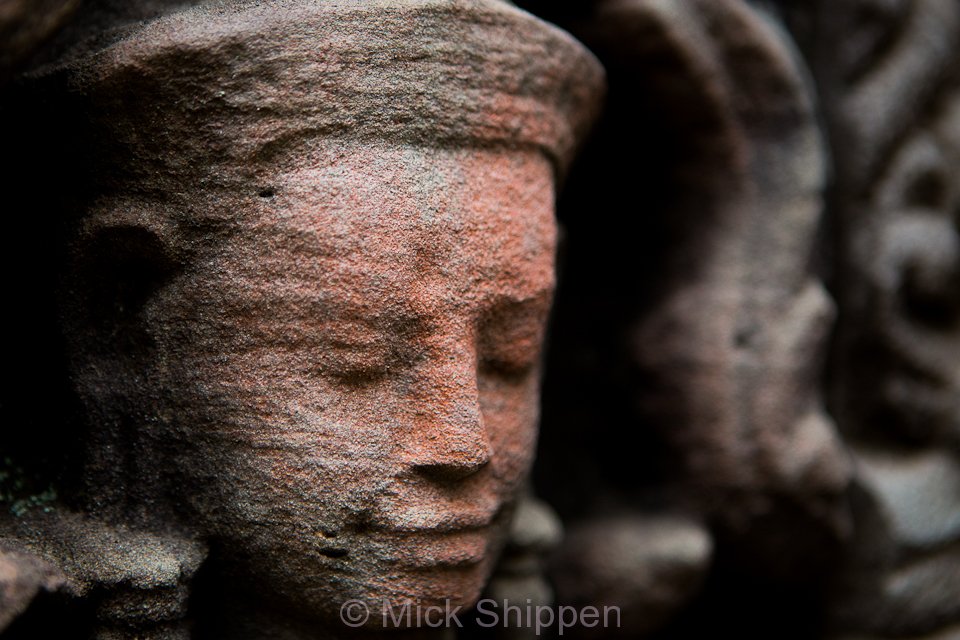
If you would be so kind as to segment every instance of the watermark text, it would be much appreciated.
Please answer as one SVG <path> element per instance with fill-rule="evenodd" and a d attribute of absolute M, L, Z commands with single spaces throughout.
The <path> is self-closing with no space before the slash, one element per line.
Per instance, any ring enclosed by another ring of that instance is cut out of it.
<path fill-rule="evenodd" d="M 548 630 L 554 630 L 559 637 L 567 630 L 579 627 L 586 628 L 621 628 L 621 609 L 616 606 L 586 606 L 578 608 L 571 606 L 550 606 L 535 604 L 530 600 L 521 604 L 513 601 L 488 599 L 479 600 L 473 609 L 465 611 L 462 605 L 455 605 L 448 599 L 441 604 L 430 604 L 409 600 L 398 603 L 385 600 L 373 606 L 363 600 L 352 600 L 342 603 L 340 614 L 343 624 L 350 627 L 359 627 L 371 624 L 385 628 L 463 628 L 465 623 L 484 628 L 523 628 L 532 629 L 538 637 Z"/>

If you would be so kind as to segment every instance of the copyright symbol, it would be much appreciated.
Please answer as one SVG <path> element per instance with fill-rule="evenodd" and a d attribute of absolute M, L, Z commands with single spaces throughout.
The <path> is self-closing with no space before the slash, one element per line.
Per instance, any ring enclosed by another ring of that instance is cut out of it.
<path fill-rule="evenodd" d="M 362 600 L 350 600 L 343 603 L 340 610 L 340 616 L 341 620 L 346 626 L 353 627 L 359 627 L 363 625 L 368 621 L 370 614 L 367 606 Z"/>

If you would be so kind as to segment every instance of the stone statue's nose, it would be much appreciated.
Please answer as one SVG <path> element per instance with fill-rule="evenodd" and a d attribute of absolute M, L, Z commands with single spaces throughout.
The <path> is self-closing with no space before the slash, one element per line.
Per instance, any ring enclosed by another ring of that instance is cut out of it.
<path fill-rule="evenodd" d="M 491 458 L 492 450 L 481 423 L 481 429 L 473 433 L 464 432 L 458 429 L 448 429 L 434 437 L 428 437 L 416 445 L 416 451 L 413 461 L 414 468 L 421 474 L 436 481 L 447 482 L 461 480 L 474 474 L 487 465 Z"/>
<path fill-rule="evenodd" d="M 422 390 L 416 399 L 414 432 L 408 443 L 410 464 L 421 474 L 437 481 L 453 481 L 465 478 L 477 472 L 489 463 L 493 453 L 480 407 L 475 358 L 465 356 L 460 358 L 451 358 L 424 376 Z"/>

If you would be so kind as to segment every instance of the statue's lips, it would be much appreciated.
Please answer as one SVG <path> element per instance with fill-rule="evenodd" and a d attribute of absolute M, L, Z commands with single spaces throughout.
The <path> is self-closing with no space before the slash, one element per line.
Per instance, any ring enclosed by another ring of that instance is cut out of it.
<path fill-rule="evenodd" d="M 386 534 L 389 552 L 385 555 L 387 560 L 398 565 L 415 568 L 448 567 L 468 567 L 480 564 L 491 553 L 491 540 L 496 537 L 496 529 L 488 526 L 484 527 L 456 530 L 431 530 L 399 532 Z"/>
<path fill-rule="evenodd" d="M 355 556 L 358 549 L 364 549 L 389 563 L 405 568 L 468 567 L 477 565 L 489 557 L 496 541 L 500 539 L 504 529 L 495 518 L 486 518 L 486 523 L 478 526 L 439 526 L 431 528 L 405 529 L 370 527 L 343 536 L 318 534 L 318 552 L 322 555 L 337 561 L 348 561 Z"/>
<path fill-rule="evenodd" d="M 493 542 L 504 528 L 505 510 L 501 508 L 463 510 L 404 510 L 401 518 L 392 518 L 372 524 L 369 532 L 382 547 L 384 559 L 401 566 L 415 568 L 448 567 L 467 567 L 479 564 L 491 554 Z"/>
<path fill-rule="evenodd" d="M 467 512 L 439 512 L 406 514 L 400 518 L 386 518 L 373 524 L 374 529 L 391 533 L 433 533 L 437 534 L 459 532 L 466 530 L 485 528 L 493 524 L 498 518 L 500 511 L 483 510 Z"/>
<path fill-rule="evenodd" d="M 407 490 L 398 492 L 389 499 L 381 501 L 368 515 L 367 523 L 372 529 L 389 533 L 432 533 L 455 532 L 488 527 L 504 518 L 506 503 L 496 491 L 462 492 L 453 497 L 435 493 L 421 493 Z"/>

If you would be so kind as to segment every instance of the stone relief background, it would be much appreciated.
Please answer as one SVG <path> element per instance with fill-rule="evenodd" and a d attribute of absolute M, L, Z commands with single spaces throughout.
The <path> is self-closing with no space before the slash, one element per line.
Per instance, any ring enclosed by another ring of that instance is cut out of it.
<path fill-rule="evenodd" d="M 483 107 L 497 114 L 518 90 L 534 96 L 527 127 L 505 127 L 504 140 L 536 140 L 552 150 L 557 165 L 558 283 L 546 342 L 536 464 L 509 526 L 485 552 L 497 561 L 483 593 L 512 601 L 622 607 L 621 629 L 566 629 L 565 636 L 588 638 L 700 638 L 720 632 L 744 638 L 960 638 L 960 470 L 958 466 L 960 270 L 958 163 L 960 159 L 960 5 L 954 0 L 832 0 L 757 2 L 738 0 L 530 0 L 516 5 L 572 34 L 602 65 L 605 93 L 591 64 L 561 37 L 543 36 L 543 57 L 508 57 L 516 31 L 485 41 L 482 32 L 462 47 L 480 97 L 504 81 L 503 100 Z M 5 176 L 9 225 L 2 254 L 9 298 L 2 393 L 3 515 L 0 542 L 0 627 L 3 637 L 190 637 L 190 622 L 222 608 L 206 540 L 144 523 L 156 511 L 141 469 L 120 467 L 111 453 L 131 444 L 93 439 L 80 427 L 92 401 L 121 410 L 141 386 L 137 366 L 101 379 L 76 375 L 70 341 L 96 322 L 72 317 L 64 300 L 77 256 L 107 307 L 131 305 L 167 280 L 163 229 L 138 236 L 144 210 L 203 181 L 226 157 L 246 179 L 246 155 L 210 154 L 209 138 L 188 139 L 195 119 L 238 128 L 223 141 L 251 140 L 260 114 L 242 122 L 210 112 L 177 115 L 179 96 L 218 87 L 220 62 L 259 87 L 281 86 L 285 66 L 258 65 L 208 42 L 157 64 L 140 33 L 154 21 L 200 3 L 165 1 L 0 2 L 0 104 L 11 167 Z M 65 201 L 102 201 L 118 191 L 133 223 L 77 249 L 59 215 Z M 490 138 L 473 130 L 471 102 L 453 93 L 446 112 L 413 111 L 396 129 L 433 139 Z M 257 199 L 275 198 L 291 168 L 324 165 L 325 147 L 295 148 L 294 160 L 271 164 L 289 149 L 269 149 L 253 173 Z M 138 62 L 115 74 L 110 67 L 70 78 L 83 92 L 65 91 L 52 66 L 114 43 Z M 147 514 L 110 516 L 112 477 L 136 482 L 122 491 Z M 469 17 L 480 3 L 451 2 L 424 40 Z M 428 159 L 406 159 L 414 196 L 429 202 Z M 414 96 L 423 82 L 413 64 L 378 78 Z M 207 623 L 193 626 L 194 637 L 275 637 Z M 302 101 L 278 100 L 292 123 L 320 114 L 306 92 Z M 535 88 L 510 82 L 527 65 L 559 83 Z M 471 629 L 463 637 L 535 638 L 529 629 Z M 142 155 L 129 162 L 116 132 L 142 131 Z M 419 4 L 386 0 L 365 4 L 373 20 Z M 170 328 L 171 362 L 194 347 L 176 337 L 204 330 Z M 188 14 L 168 33 L 205 32 L 202 13 Z M 540 184 L 535 163 L 513 160 L 519 184 Z M 352 95 L 340 111 L 391 109 Z M 273 15 L 305 7 L 350 6 L 350 2 L 288 2 Z M 205 281 L 191 297 L 195 309 L 220 287 Z M 90 337 L 94 357 L 108 353 L 113 335 Z M 140 447 L 148 460 L 160 437 L 147 430 Z M 164 400 L 151 397 L 138 411 L 147 422 Z M 265 608 L 281 614 L 297 596 L 284 594 Z M 159 149 L 169 155 L 167 168 L 143 162 Z M 102 117 L 94 129 L 63 114 Z M 237 250 L 223 256 L 269 271 Z M 294 143 L 318 129 L 293 127 Z M 216 334 L 210 368 L 226 339 Z M 189 80 L 189 65 L 213 70 Z M 207 482 L 187 473 L 183 488 Z M 235 458 L 225 453 L 211 479 Z M 272 242 L 262 228 L 250 227 L 255 238 Z M 247 206 L 238 195 L 227 213 Z M 351 44 L 363 53 L 365 34 Z"/>

